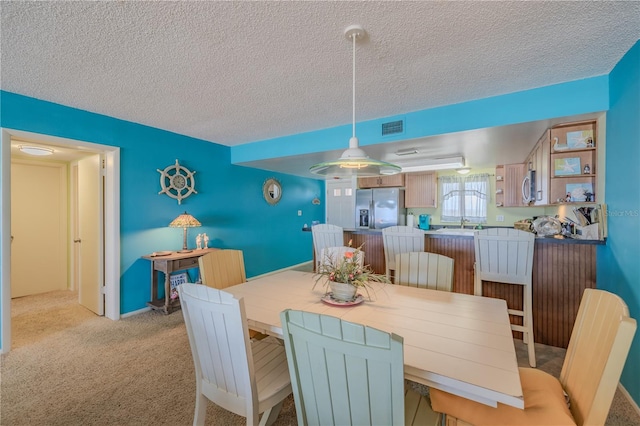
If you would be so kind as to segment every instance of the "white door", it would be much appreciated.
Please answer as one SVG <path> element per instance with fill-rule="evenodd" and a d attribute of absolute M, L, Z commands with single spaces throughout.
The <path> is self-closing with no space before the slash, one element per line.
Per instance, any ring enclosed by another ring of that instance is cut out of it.
<path fill-rule="evenodd" d="M 77 214 L 79 234 L 75 238 L 79 241 L 74 244 L 79 246 L 79 281 L 78 285 L 79 293 L 79 300 L 82 305 L 99 315 L 104 315 L 103 244 L 103 179 L 101 170 L 102 162 L 101 155 L 95 155 L 78 161 L 77 176 L 77 192 L 76 197 L 78 209 Z"/>
<path fill-rule="evenodd" d="M 331 180 L 326 182 L 326 223 L 336 225 L 346 229 L 355 229 L 355 192 L 356 184 L 354 179 L 339 179 L 337 180 Z"/>
<path fill-rule="evenodd" d="M 22 160 L 11 161 L 11 233 L 13 240 L 11 244 L 11 298 L 59 290 L 67 289 L 67 242 L 68 238 L 67 225 L 67 169 L 65 164 Z"/>

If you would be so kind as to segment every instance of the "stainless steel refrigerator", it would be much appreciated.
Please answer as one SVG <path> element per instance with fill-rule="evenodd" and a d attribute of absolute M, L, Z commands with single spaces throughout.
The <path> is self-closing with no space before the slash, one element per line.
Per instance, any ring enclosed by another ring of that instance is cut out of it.
<path fill-rule="evenodd" d="M 404 206 L 404 189 L 394 188 L 377 188 L 375 189 L 360 189 L 356 191 L 356 203 L 355 220 L 357 229 L 382 229 L 390 226 L 401 225 L 405 225 L 406 215 L 406 210 Z"/>

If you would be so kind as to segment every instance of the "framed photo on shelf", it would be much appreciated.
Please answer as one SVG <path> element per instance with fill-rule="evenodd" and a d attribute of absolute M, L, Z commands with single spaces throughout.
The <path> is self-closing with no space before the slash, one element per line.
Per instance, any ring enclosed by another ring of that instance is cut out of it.
<path fill-rule="evenodd" d="M 554 176 L 562 176 L 581 175 L 581 165 L 579 157 L 573 157 L 571 158 L 558 158 L 554 160 Z"/>
<path fill-rule="evenodd" d="M 586 130 L 580 131 L 569 132 L 566 134 L 567 140 L 567 145 L 569 149 L 578 149 L 590 147 L 594 146 L 593 139 L 593 130 Z"/>
<path fill-rule="evenodd" d="M 593 185 L 590 183 L 573 183 L 571 184 L 566 184 L 566 192 L 570 197 L 570 202 L 585 202 L 592 201 L 594 196 L 593 191 Z"/>

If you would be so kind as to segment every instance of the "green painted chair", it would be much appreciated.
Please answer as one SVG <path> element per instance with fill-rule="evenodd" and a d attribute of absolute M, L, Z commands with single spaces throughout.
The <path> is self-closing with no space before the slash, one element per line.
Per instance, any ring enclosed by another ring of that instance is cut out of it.
<path fill-rule="evenodd" d="M 281 320 L 298 421 L 298 425 L 372 425 L 437 424 L 438 414 L 433 412 L 426 397 L 405 386 L 404 376 L 403 337 L 325 315 L 293 310 L 286 310 L 281 313 Z"/>

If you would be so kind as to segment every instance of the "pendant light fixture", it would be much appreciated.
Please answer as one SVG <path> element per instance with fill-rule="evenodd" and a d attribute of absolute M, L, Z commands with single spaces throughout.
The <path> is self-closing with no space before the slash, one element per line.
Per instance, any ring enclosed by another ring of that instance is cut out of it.
<path fill-rule="evenodd" d="M 363 27 L 359 25 L 351 25 L 345 29 L 345 36 L 353 42 L 353 66 L 352 99 L 353 103 L 352 114 L 352 136 L 349 141 L 349 148 L 336 160 L 317 164 L 311 167 L 310 171 L 315 174 L 326 176 L 337 177 L 362 176 L 363 177 L 371 176 L 388 175 L 399 173 L 402 169 L 397 165 L 369 158 L 363 150 L 359 148 L 359 142 L 356 136 L 355 101 L 355 82 L 356 78 L 355 65 L 355 59 L 356 43 L 357 39 L 362 39 L 366 33 Z"/>

